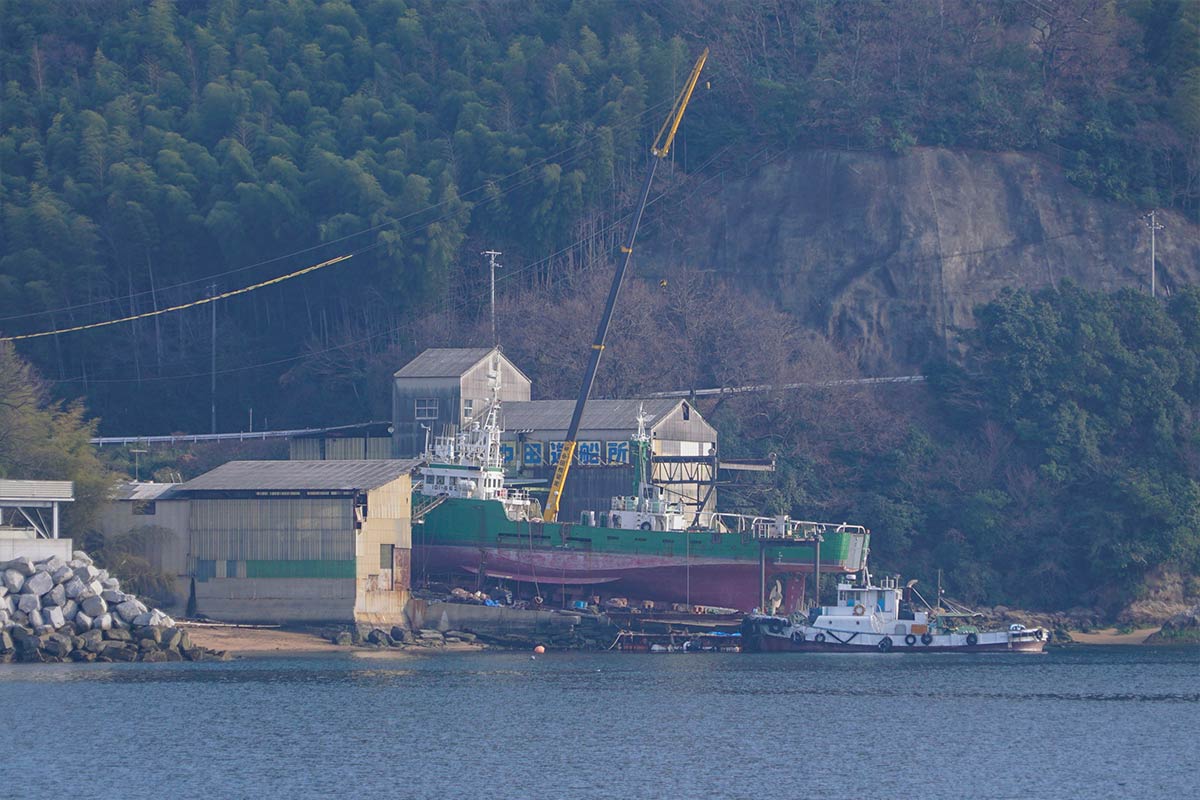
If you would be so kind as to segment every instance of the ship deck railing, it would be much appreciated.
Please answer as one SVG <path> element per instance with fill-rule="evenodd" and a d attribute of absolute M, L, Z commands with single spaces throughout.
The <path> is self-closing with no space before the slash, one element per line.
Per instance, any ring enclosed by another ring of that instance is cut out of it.
<path fill-rule="evenodd" d="M 711 516 L 710 526 L 722 528 L 727 531 L 741 534 L 755 540 L 776 541 L 817 541 L 828 535 L 835 533 L 845 533 L 865 535 L 868 531 L 864 526 L 844 523 L 831 523 L 762 516 L 756 516 L 714 512 Z"/>

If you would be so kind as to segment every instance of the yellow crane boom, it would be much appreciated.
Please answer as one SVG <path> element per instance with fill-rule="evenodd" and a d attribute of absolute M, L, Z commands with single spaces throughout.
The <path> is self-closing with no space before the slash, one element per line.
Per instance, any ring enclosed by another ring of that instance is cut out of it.
<path fill-rule="evenodd" d="M 567 478 L 577 447 L 577 437 L 584 410 L 592 388 L 609 326 L 622 283 L 630 262 L 637 233 L 658 163 L 667 157 L 679 126 L 695 88 L 709 52 L 706 47 L 696 62 L 683 88 L 675 100 L 671 111 L 659 132 L 651 148 L 651 158 L 637 208 L 633 216 L 626 245 L 621 248 L 623 257 L 613 279 L 607 301 L 599 323 L 580 391 L 556 467 L 543 516 L 545 521 L 556 521 Z"/>

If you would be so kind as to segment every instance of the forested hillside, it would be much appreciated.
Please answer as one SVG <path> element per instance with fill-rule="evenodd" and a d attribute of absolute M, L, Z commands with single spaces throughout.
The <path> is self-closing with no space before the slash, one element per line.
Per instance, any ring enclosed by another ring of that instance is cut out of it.
<path fill-rule="evenodd" d="M 218 429 L 281 427 L 357 422 L 386 415 L 390 373 L 423 347 L 488 344 L 485 248 L 503 251 L 498 279 L 499 338 L 544 396 L 571 396 L 649 143 L 700 49 L 712 48 L 708 67 L 647 213 L 643 239 L 597 383 L 599 394 L 849 377 L 923 359 L 928 338 L 851 351 L 842 329 L 861 322 L 883 337 L 899 316 L 868 297 L 874 286 L 910 282 L 895 293 L 905 320 L 940 314 L 929 388 L 784 392 L 727 399 L 705 410 L 719 426 L 726 453 L 781 456 L 776 480 L 726 504 L 859 521 L 874 529 L 878 564 L 928 579 L 940 566 L 960 596 L 1050 606 L 1127 601 L 1151 569 L 1198 569 L 1197 303 L 1183 267 L 1172 271 L 1168 305 L 1131 293 L 1093 292 L 1059 279 L 1096 275 L 1082 247 L 1022 254 L 1052 276 L 1048 291 L 1012 291 L 978 310 L 976 330 L 956 330 L 978 298 L 946 300 L 940 232 L 913 228 L 935 191 L 881 227 L 870 182 L 922 168 L 931 147 L 970 181 L 978 153 L 1019 154 L 1026 174 L 1052 170 L 1062 185 L 1107 205 L 1105 214 L 1059 212 L 1059 221 L 1090 216 L 1103 225 L 1157 205 L 1185 223 L 1200 214 L 1200 4 L 1186 0 L 1066 0 L 786 2 L 437 2 L 433 0 L 60 0 L 0 0 L 0 337 L 28 334 L 148 313 L 270 280 L 343 255 L 351 259 L 229 299 L 118 325 L 19 341 L 4 355 L 19 379 L 30 361 L 45 380 L 29 397 L 51 421 L 10 417 L 27 442 L 52 421 L 75 443 L 90 430 L 79 406 L 55 407 L 50 398 L 82 398 L 105 434 L 207 430 L 214 339 Z M 820 159 L 832 164 L 825 187 L 874 205 L 798 247 L 780 240 L 802 227 L 779 207 L 759 221 L 756 192 L 786 160 L 795 170 Z M 762 238 L 797 265 L 774 284 L 748 285 L 757 264 L 722 275 L 703 259 L 728 246 L 729 231 Z M 1025 217 L 1032 178 L 999 194 L 978 183 L 956 197 L 989 198 L 948 219 Z M 962 223 L 994 280 L 1021 273 L 1004 262 L 1009 247 Z M 821 243 L 869 229 L 875 262 Z M 729 173 L 757 174 L 722 194 Z M 21 466 L 8 450 L 0 472 Z M 921 236 L 933 251 L 912 255 Z M 989 300 L 999 289 L 970 287 Z"/>
<path fill-rule="evenodd" d="M 443 2 L 187 2 L 126 0 L 9 2 L 2 7 L 0 142 L 0 327 L 6 335 L 66 327 L 161 308 L 270 278 L 348 252 L 355 258 L 314 274 L 217 305 L 219 427 L 244 428 L 250 408 L 270 426 L 355 421 L 370 407 L 363 372 L 338 399 L 314 381 L 347 350 L 395 363 L 425 342 L 415 319 L 444 311 L 475 315 L 484 299 L 482 248 L 505 251 L 502 289 L 550 286 L 580 267 L 606 263 L 655 128 L 700 47 L 713 48 L 704 90 L 692 105 L 664 191 L 698 191 L 714 165 L 751 158 L 763 145 L 903 150 L 914 145 L 1045 151 L 1061 162 L 1077 185 L 1110 198 L 1195 211 L 1200 190 L 1200 6 L 1179 0 L 945 3 Z M 62 397 L 86 394 L 105 430 L 144 433 L 207 428 L 210 308 L 201 308 L 134 323 L 20 344 Z"/>

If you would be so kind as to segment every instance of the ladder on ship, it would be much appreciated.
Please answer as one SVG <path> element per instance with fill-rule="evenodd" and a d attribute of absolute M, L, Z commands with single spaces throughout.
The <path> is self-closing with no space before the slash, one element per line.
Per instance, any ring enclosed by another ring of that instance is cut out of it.
<path fill-rule="evenodd" d="M 447 500 L 448 495 L 440 495 L 424 503 L 413 510 L 412 518 L 412 522 L 416 523 L 421 521 L 425 515 Z"/>

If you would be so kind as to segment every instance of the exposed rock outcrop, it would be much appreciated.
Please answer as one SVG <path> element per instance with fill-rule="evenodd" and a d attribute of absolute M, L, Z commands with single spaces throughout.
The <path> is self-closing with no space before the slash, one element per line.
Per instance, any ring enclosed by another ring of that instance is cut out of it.
<path fill-rule="evenodd" d="M 1200 645 L 1200 604 L 1189 610 L 1175 615 L 1163 623 L 1159 632 L 1152 635 L 1146 640 L 1146 644 L 1183 644 Z"/>
<path fill-rule="evenodd" d="M 827 331 L 856 351 L 865 370 L 918 369 L 928 357 L 954 348 L 954 329 L 972 326 L 974 307 L 995 297 L 1005 287 L 1041 288 L 1070 279 L 1089 289 L 1149 288 L 1150 239 L 1137 209 L 1089 196 L 1068 182 L 1061 168 L 1038 154 L 972 152 L 917 147 L 899 156 L 875 152 L 822 151 L 792 153 L 730 171 L 691 195 L 684 208 L 659 217 L 669 232 L 648 242 L 646 261 L 659 269 L 706 269 L 756 286 L 810 326 Z M 1160 293 L 1200 281 L 1200 225 L 1167 211 L 1157 238 L 1157 274 Z"/>

